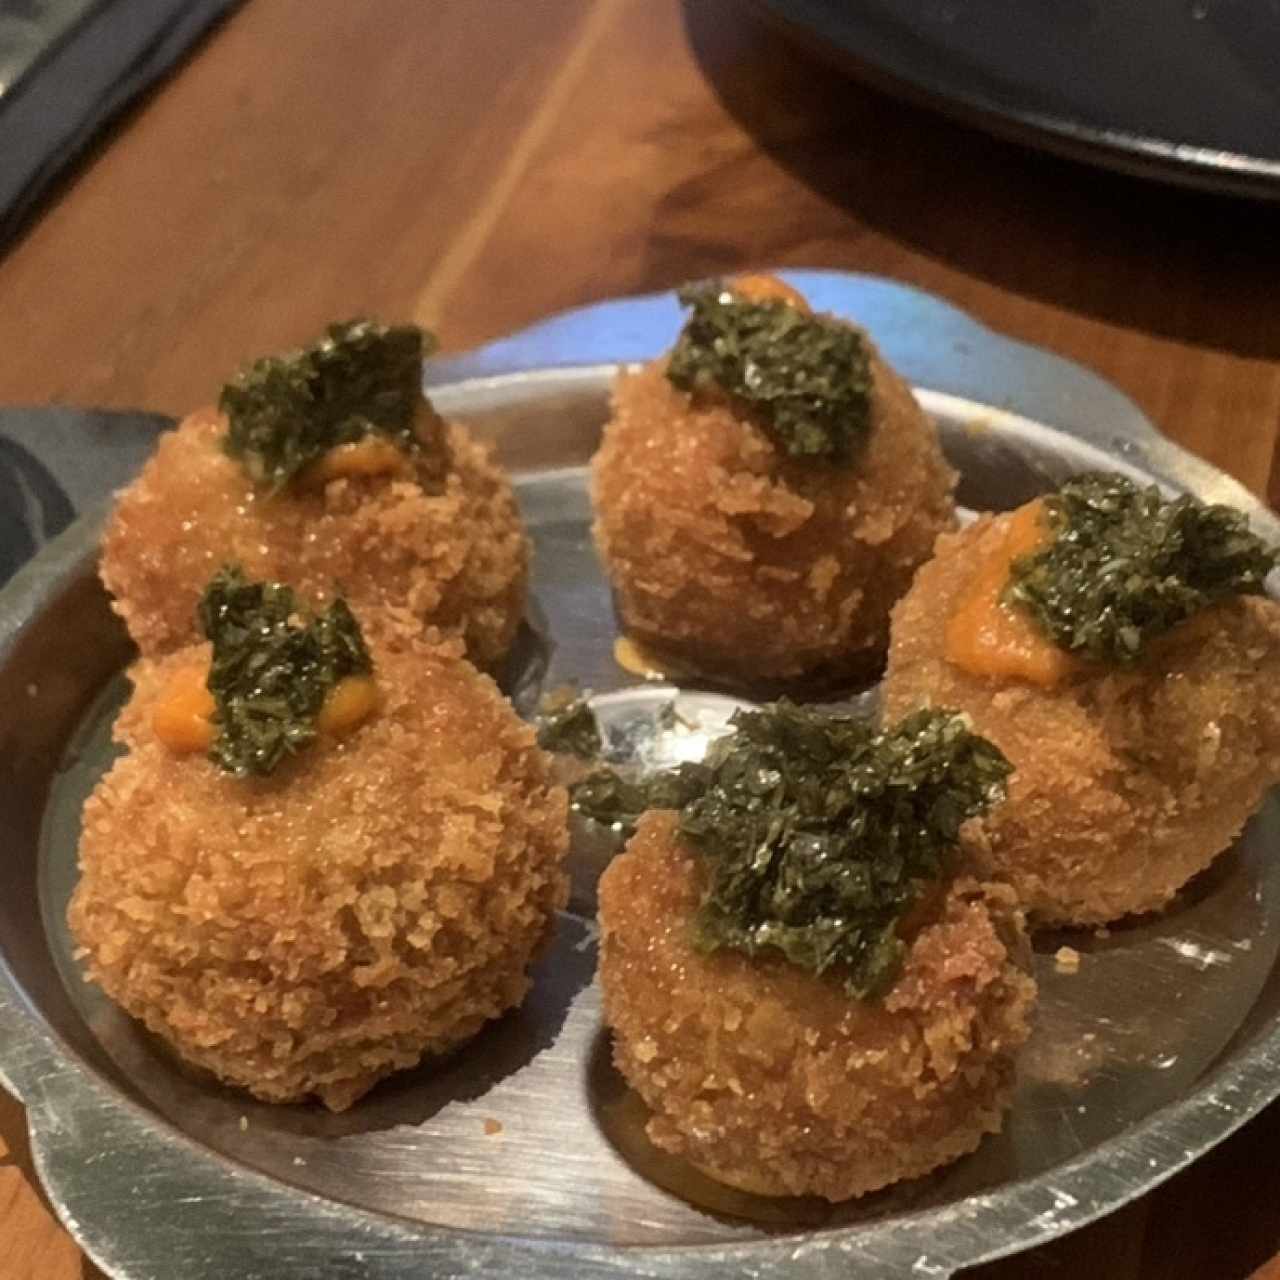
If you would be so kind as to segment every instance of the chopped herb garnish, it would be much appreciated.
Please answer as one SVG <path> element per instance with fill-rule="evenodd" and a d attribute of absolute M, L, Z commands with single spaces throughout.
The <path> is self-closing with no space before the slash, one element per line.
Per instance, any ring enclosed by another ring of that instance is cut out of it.
<path fill-rule="evenodd" d="M 336 446 L 356 442 L 372 432 L 386 436 L 408 452 L 421 446 L 414 429 L 415 413 L 422 402 L 421 361 L 435 346 L 435 338 L 415 326 L 385 326 L 366 320 L 331 325 L 322 339 L 307 348 L 256 361 L 224 387 L 219 404 L 229 421 L 225 450 L 244 465 L 254 482 L 274 492 L 286 487 L 302 470 Z"/>
<path fill-rule="evenodd" d="M 606 826 L 613 826 L 627 834 L 632 833 L 641 814 L 651 809 L 678 809 L 703 791 L 708 780 L 705 766 L 694 763 L 684 763 L 674 768 L 628 778 L 612 767 L 602 766 L 569 786 L 572 808 L 587 818 Z"/>
<path fill-rule="evenodd" d="M 779 449 L 791 457 L 847 462 L 854 454 L 870 428 L 872 377 L 869 354 L 859 331 L 834 319 L 812 315 L 779 300 L 748 301 L 720 283 L 689 286 L 678 291 L 679 301 L 692 311 L 670 357 L 666 375 L 675 386 L 689 392 L 721 391 L 753 410 Z"/>
<path fill-rule="evenodd" d="M 548 751 L 571 754 L 585 760 L 593 760 L 599 756 L 603 745 L 598 723 L 586 697 L 570 694 L 544 699 L 538 719 L 537 738 L 539 746 Z"/>
<path fill-rule="evenodd" d="M 706 859 L 710 880 L 697 918 L 696 939 L 705 950 L 730 947 L 752 955 L 774 952 L 818 974 L 836 968 L 850 994 L 861 998 L 882 992 L 897 975 L 906 946 L 896 926 L 920 896 L 923 884 L 944 874 L 963 822 L 1002 798 L 1011 766 L 994 744 L 971 732 L 962 716 L 926 708 L 881 733 L 854 717 L 828 716 L 782 702 L 762 711 L 738 712 L 732 721 L 736 732 L 713 745 L 699 794 L 682 805 L 679 832 Z"/>
<path fill-rule="evenodd" d="M 676 707 L 676 702 L 674 698 L 662 704 L 658 709 L 654 718 L 656 727 L 663 732 L 675 732 L 681 726 L 691 728 L 695 726 L 681 717 Z"/>
<path fill-rule="evenodd" d="M 223 769 L 239 776 L 269 774 L 286 754 L 292 754 L 311 742 L 316 735 L 315 720 L 330 690 L 345 676 L 370 674 L 373 666 L 357 622 L 342 598 L 335 600 L 326 612 L 308 619 L 300 618 L 292 590 L 278 583 L 249 582 L 237 568 L 225 568 L 210 582 L 199 605 L 199 620 L 214 649 L 208 685 L 217 706 L 213 718 L 217 733 L 209 757 Z"/>
<path fill-rule="evenodd" d="M 1011 765 L 993 744 L 970 730 L 964 717 L 946 711 L 923 709 L 882 733 L 857 718 L 824 714 L 782 702 L 764 710 L 735 712 L 732 732 L 713 744 L 706 760 L 631 780 L 610 768 L 598 769 L 570 788 L 573 808 L 588 818 L 630 832 L 648 809 L 678 809 L 680 834 L 706 860 L 710 878 L 696 919 L 695 940 L 704 949 L 732 948 L 753 955 L 774 951 L 817 974 L 836 968 L 850 994 L 860 998 L 881 993 L 897 975 L 906 946 L 896 928 L 929 883 L 945 873 L 963 823 L 1003 798 Z"/>
<path fill-rule="evenodd" d="M 1237 594 L 1262 594 L 1266 576 L 1275 567 L 1277 555 L 1250 531 L 1244 513 L 1222 505 L 1207 505 L 1186 494 L 1170 500 L 1155 486 L 1140 488 L 1122 475 L 1092 472 L 1073 479 L 1044 499 L 1052 540 L 1043 549 L 1015 561 L 1004 598 L 1027 609 L 1040 628 L 1062 648 L 1100 662 L 1124 665 L 1138 661 L 1149 642 L 1210 604 Z"/>

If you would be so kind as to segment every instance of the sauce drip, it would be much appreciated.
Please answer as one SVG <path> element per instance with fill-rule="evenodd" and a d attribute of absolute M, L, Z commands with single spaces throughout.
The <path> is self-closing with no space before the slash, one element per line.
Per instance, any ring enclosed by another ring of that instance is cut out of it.
<path fill-rule="evenodd" d="M 613 649 L 614 661 L 623 669 L 646 680 L 655 681 L 693 677 L 698 673 L 694 666 L 675 657 L 658 654 L 634 639 L 624 635 L 615 639 Z"/>

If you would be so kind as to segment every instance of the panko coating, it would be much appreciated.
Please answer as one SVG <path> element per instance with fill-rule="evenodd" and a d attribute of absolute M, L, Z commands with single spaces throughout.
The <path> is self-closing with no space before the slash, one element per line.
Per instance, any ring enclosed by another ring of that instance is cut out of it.
<path fill-rule="evenodd" d="M 652 1141 L 728 1185 L 763 1195 L 816 1195 L 838 1202 L 929 1171 L 975 1149 L 985 1134 L 999 1131 L 1013 1089 L 1015 1052 L 1028 1035 L 1036 985 L 1025 969 L 1028 951 L 1019 912 L 1009 888 L 956 878 L 917 915 L 902 971 L 882 1001 L 853 999 L 834 975 L 816 976 L 780 958 L 749 958 L 736 950 L 702 951 L 693 944 L 693 922 L 704 887 L 704 863 L 680 837 L 674 811 L 645 813 L 624 853 L 613 861 L 600 881 L 601 976 L 606 1020 L 613 1030 L 615 1064 L 653 1113 L 646 1130 Z"/>
<path fill-rule="evenodd" d="M 79 879 L 68 919 L 93 981 L 188 1060 L 267 1101 L 288 1102 L 316 1095 L 333 1111 L 347 1108 L 382 1077 L 453 1048 L 524 998 L 528 967 L 544 945 L 566 900 L 567 799 L 551 779 L 549 762 L 492 682 L 467 663 L 458 640 L 433 641 L 393 631 L 368 637 L 382 706 L 345 738 L 316 740 L 265 777 L 235 777 L 202 755 L 175 753 L 157 739 L 153 717 L 183 669 L 208 666 L 210 645 L 197 645 L 133 667 L 134 694 L 118 720 L 115 737 L 127 748 L 85 804 Z"/>
<path fill-rule="evenodd" d="M 195 641 L 194 612 L 200 588 L 221 565 L 236 561 L 252 576 L 287 582 L 309 603 L 319 607 L 340 592 L 361 616 L 422 630 L 427 625 L 464 637 L 469 658 L 484 669 L 496 670 L 508 652 L 524 610 L 530 551 L 509 480 L 484 448 L 461 425 L 441 423 L 415 387 L 417 435 L 432 440 L 434 447 L 411 454 L 384 445 L 370 474 L 351 464 L 343 474 L 315 472 L 277 491 L 253 480 L 247 467 L 227 453 L 228 417 L 217 409 L 197 410 L 164 436 L 138 478 L 120 493 L 102 542 L 101 577 L 130 633 L 144 656 L 157 656 Z"/>
<path fill-rule="evenodd" d="M 741 683 L 821 682 L 873 674 L 883 661 L 890 606 L 904 593 L 939 531 L 952 526 L 955 475 L 943 459 L 935 430 L 905 384 L 864 338 L 870 366 L 869 433 L 849 460 L 789 457 L 741 404 L 723 396 L 680 390 L 668 379 L 666 358 L 618 376 L 613 390 L 612 413 L 591 471 L 595 540 L 607 570 L 622 628 L 629 637 L 674 666 Z"/>
<path fill-rule="evenodd" d="M 1280 607 L 1266 597 L 1241 596 L 1212 605 L 1153 641 L 1141 661 L 1132 666 L 1076 665 L 1058 684 L 969 673 L 947 660 L 946 626 L 1019 517 L 984 516 L 968 529 L 939 538 L 935 557 L 921 568 L 909 593 L 894 610 L 888 669 L 882 689 L 886 717 L 896 717 L 927 704 L 961 710 L 1015 765 L 1007 801 L 971 823 L 974 853 L 982 874 L 1012 883 L 1035 924 L 1096 924 L 1158 909 L 1230 844 L 1280 774 Z"/>

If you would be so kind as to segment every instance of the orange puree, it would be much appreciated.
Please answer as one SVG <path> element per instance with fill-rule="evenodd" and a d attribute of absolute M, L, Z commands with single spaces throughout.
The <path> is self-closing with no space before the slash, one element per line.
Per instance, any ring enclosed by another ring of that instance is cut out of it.
<path fill-rule="evenodd" d="M 170 680 L 152 715 L 153 730 L 162 743 L 176 754 L 209 750 L 215 733 L 212 718 L 217 704 L 206 686 L 207 669 L 189 667 L 178 670 Z M 342 679 L 331 689 L 316 718 L 317 730 L 339 738 L 354 729 L 376 710 L 379 698 L 375 681 L 370 676 L 350 676 Z"/>
<path fill-rule="evenodd" d="M 378 707 L 378 692 L 376 682 L 369 676 L 348 676 L 340 680 L 329 693 L 316 719 L 316 726 L 320 731 L 335 736 L 342 736 L 360 724 Z"/>
<path fill-rule="evenodd" d="M 811 310 L 805 298 L 798 291 L 775 276 L 764 274 L 748 274 L 732 279 L 728 286 L 731 292 L 748 301 L 758 303 L 772 301 L 784 302 L 807 315 Z"/>
<path fill-rule="evenodd" d="M 1048 638 L 1025 611 L 1000 600 L 1014 561 L 1041 548 L 1047 537 L 1042 501 L 1036 500 L 1016 510 L 1004 520 L 1004 538 L 981 564 L 945 625 L 944 655 L 951 664 L 971 674 L 993 678 L 1012 677 L 1045 687 L 1055 686 L 1078 668 L 1078 661 Z"/>
<path fill-rule="evenodd" d="M 302 488 L 315 487 L 340 478 L 373 476 L 396 471 L 404 459 L 404 453 L 391 440 L 371 434 L 360 440 L 332 448 L 303 471 L 297 481 Z"/>
<path fill-rule="evenodd" d="M 178 670 L 171 678 L 152 715 L 153 729 L 163 744 L 174 752 L 183 753 L 208 750 L 212 744 L 214 733 L 211 718 L 215 709 L 214 699 L 206 685 L 208 670 L 197 667 L 186 667 Z"/>

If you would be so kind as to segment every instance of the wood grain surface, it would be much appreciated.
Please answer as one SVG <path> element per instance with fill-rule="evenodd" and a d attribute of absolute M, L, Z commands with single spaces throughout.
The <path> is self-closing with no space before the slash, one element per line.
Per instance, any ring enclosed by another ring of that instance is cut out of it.
<path fill-rule="evenodd" d="M 450 349 L 478 343 L 563 307 L 753 265 L 828 266 L 881 273 L 935 292 L 997 329 L 1083 362 L 1124 389 L 1170 435 L 1273 499 L 1280 498 L 1280 323 L 1274 298 L 1280 260 L 1279 211 L 1110 176 L 1006 145 L 856 86 L 791 47 L 734 0 L 250 0 L 108 138 L 0 262 L 0 403 L 63 403 L 183 412 L 212 398 L 225 375 L 247 357 L 306 338 L 332 318 L 363 312 L 416 319 L 438 329 Z M 1273 1108 L 1195 1166 L 1121 1212 L 1048 1247 L 974 1271 L 985 1280 L 1037 1277 L 1280 1279 L 1280 1109 Z M 55 1222 L 34 1181 L 19 1106 L 0 1093 L 0 1280 L 69 1280 L 100 1275 Z"/>

